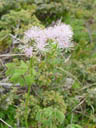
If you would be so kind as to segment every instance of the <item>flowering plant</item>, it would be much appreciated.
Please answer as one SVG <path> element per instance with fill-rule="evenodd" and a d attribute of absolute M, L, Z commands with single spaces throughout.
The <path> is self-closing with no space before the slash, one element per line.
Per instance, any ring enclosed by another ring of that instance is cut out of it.
<path fill-rule="evenodd" d="M 37 125 L 38 125 L 40 121 L 42 123 L 40 124 L 42 128 L 44 127 L 45 128 L 46 126 L 49 122 L 50 120 L 50 124 L 49 127 L 55 127 L 57 128 L 59 124 L 62 124 L 64 120 L 66 110 L 66 106 L 63 100 L 63 99 L 62 95 L 59 95 L 54 88 L 57 88 L 63 86 L 65 79 L 66 74 L 61 72 L 62 71 L 58 68 L 64 68 L 65 58 L 64 52 L 62 55 L 62 51 L 61 48 L 64 49 L 70 47 L 71 42 L 73 33 L 70 26 L 63 24 L 52 27 L 49 27 L 45 29 L 41 29 L 36 27 L 33 27 L 25 33 L 24 37 L 25 43 L 23 50 L 25 54 L 25 58 L 20 61 L 13 63 L 6 64 L 7 68 L 6 74 L 9 76 L 10 81 L 14 83 L 15 84 L 19 83 L 21 85 L 25 87 L 27 87 L 27 94 L 25 97 L 25 102 L 23 102 L 22 101 L 20 105 L 22 106 L 22 102 L 23 103 L 24 112 L 21 106 L 20 109 L 17 109 L 17 111 L 23 111 L 23 113 L 24 117 L 23 118 L 22 116 L 22 112 L 17 114 L 17 119 L 18 117 L 22 117 L 22 121 L 24 120 L 26 127 L 27 128 L 29 127 L 28 121 L 31 115 L 34 113 L 34 118 L 33 116 L 31 120 L 35 119 Z M 38 102 L 39 103 L 34 105 L 39 107 L 35 108 L 34 108 L 36 112 L 35 113 L 31 110 L 30 105 L 30 98 L 31 94 Z M 41 55 L 36 54 L 35 50 L 40 51 L 45 51 L 43 55 L 39 56 Z M 34 40 L 35 42 L 34 44 L 30 46 L 29 44 L 30 40 Z M 49 88 L 50 90 L 50 95 L 48 91 L 48 90 Z M 55 114 L 56 115 L 58 116 L 56 118 Z M 30 109 L 30 114 L 29 112 Z"/>

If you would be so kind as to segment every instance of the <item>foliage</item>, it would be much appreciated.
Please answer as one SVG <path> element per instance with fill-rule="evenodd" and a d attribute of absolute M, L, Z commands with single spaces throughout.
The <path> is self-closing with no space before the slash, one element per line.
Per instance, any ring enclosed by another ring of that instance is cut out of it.
<path fill-rule="evenodd" d="M 66 74 L 61 74 L 59 70 L 58 69 L 58 65 L 61 64 L 60 68 L 62 65 L 63 67 L 62 59 L 60 53 L 61 52 L 57 50 L 59 49 L 53 46 L 53 48 L 46 52 L 44 57 L 39 60 L 40 58 L 37 56 L 32 56 L 30 60 L 25 62 L 23 61 L 18 61 L 14 63 L 9 63 L 5 66 L 7 66 L 7 70 L 6 74 L 10 77 L 10 81 L 14 83 L 15 84 L 19 83 L 20 85 L 25 86 L 27 85 L 28 91 L 28 93 L 25 99 L 25 103 L 22 101 L 19 108 L 18 107 L 18 111 L 17 115 L 18 119 L 22 118 L 21 123 L 22 121 L 22 120 L 26 122 L 26 119 L 24 119 L 23 118 L 22 115 L 25 115 L 25 118 L 26 118 L 26 113 L 28 116 L 27 122 L 30 116 L 33 116 L 33 120 L 37 120 L 36 126 L 38 126 L 39 121 L 40 122 L 42 127 L 44 127 L 45 128 L 48 122 L 50 122 L 49 127 L 55 127 L 62 123 L 64 119 L 64 115 L 66 110 L 66 106 L 63 99 L 63 96 L 59 96 L 61 95 L 57 92 L 53 91 L 50 90 L 50 93 L 45 90 L 51 87 L 56 83 L 56 86 L 59 86 L 61 80 L 64 76 Z M 37 88 L 38 94 L 42 99 L 42 100 L 35 96 L 34 98 L 30 99 L 31 89 L 34 87 L 35 88 L 33 89 Z M 33 100 L 31 99 L 38 101 L 36 105 L 35 103 L 35 107 L 33 112 L 31 109 L 32 109 L 31 103 L 30 105 L 29 101 Z M 61 57 L 59 58 L 61 59 L 59 63 L 57 61 L 57 57 Z M 40 121 L 42 120 L 46 117 L 46 120 L 43 122 Z M 46 112 L 50 114 L 48 115 L 46 115 Z M 54 114 L 58 115 L 57 116 L 56 118 Z M 45 113 L 44 115 L 39 113 Z M 47 123 L 47 119 L 49 118 L 49 120 Z M 27 110 L 25 114 L 25 110 L 27 109 Z M 63 80 L 62 83 L 60 84 L 63 84 Z M 52 60 L 52 61 L 50 60 L 51 58 Z M 58 74 L 56 73 L 57 71 L 58 73 Z M 34 86 L 34 85 L 37 86 L 35 87 Z M 50 75 L 51 73 L 51 77 Z M 52 118 L 51 116 L 52 114 Z M 27 128 L 27 124 L 26 127 Z M 28 105 L 29 104 L 29 107 Z M 34 113 L 35 112 L 37 113 Z M 40 116 L 41 115 L 43 116 Z"/>
<path fill-rule="evenodd" d="M 56 125 L 58 126 L 59 125 L 62 123 L 63 123 L 64 119 L 64 114 L 60 111 L 57 109 L 48 108 L 46 109 L 45 107 L 44 109 L 38 112 L 37 119 L 41 124 L 42 126 L 42 128 L 45 127 L 43 128 L 47 127 L 52 128 L 57 128 Z"/>
<path fill-rule="evenodd" d="M 30 7 L 26 9 L 27 8 L 22 9 L 24 8 L 20 8 L 16 10 L 15 8 L 7 11 L 9 11 L 9 13 L 3 13 L 5 14 L 1 15 L 0 22 L 0 31 L 1 29 L 0 36 L 1 38 L 0 43 L 0 47 L 3 49 L 0 49 L 0 52 L 2 52 L 2 51 L 7 49 L 9 45 L 10 47 L 12 43 L 11 38 L 12 34 L 15 37 L 19 36 L 18 37 L 22 36 L 22 33 L 29 28 L 29 27 L 33 25 L 34 27 L 34 25 L 37 26 L 44 26 L 42 25 L 41 24 L 39 20 L 38 20 L 34 14 L 35 8 L 35 6 L 33 5 L 31 6 Z M 6 7 L 10 6 L 12 6 L 8 8 L 10 8 L 12 7 L 12 8 L 16 5 L 16 6 L 21 3 L 17 2 L 17 4 L 16 1 L 14 0 L 13 3 L 7 1 L 7 2 L 4 3 L 9 5 L 6 5 Z M 7 36 L 6 37 L 2 35 L 6 35 L 7 32 Z M 5 11 L 6 9 L 4 6 Z M 2 6 L 2 1 L 1 4 Z M 12 5 L 9 4 L 11 3 Z"/>
<path fill-rule="evenodd" d="M 53 127 L 57 127 L 60 123 L 61 125 L 63 121 L 65 116 L 64 115 L 66 107 L 65 106 L 63 99 L 62 98 L 62 102 L 63 100 L 62 105 L 59 105 L 59 102 L 60 104 L 59 99 L 62 96 L 59 96 L 57 92 L 53 91 L 54 93 L 58 95 L 58 98 L 55 104 L 55 102 L 53 101 L 47 101 L 51 99 L 46 95 L 47 99 L 48 98 L 46 102 L 48 102 L 48 106 L 47 103 L 45 107 L 43 99 L 44 97 L 42 94 L 42 99 L 41 99 L 37 96 L 30 95 L 29 100 L 30 101 L 28 105 L 28 109 L 29 108 L 27 112 L 28 112 L 28 116 L 29 124 L 30 126 L 35 127 L 37 128 L 38 126 L 38 125 L 45 128 L 45 127 L 49 125 L 50 128 Z M 23 99 L 20 105 L 17 110 L 16 119 L 20 119 L 21 122 L 24 127 L 24 122 L 25 118 L 24 120 L 25 108 L 25 104 L 24 99 Z M 56 109 L 56 103 L 58 104 L 59 106 Z M 26 94 L 25 97 L 27 96 Z M 51 95 L 50 96 L 51 98 Z"/>
<path fill-rule="evenodd" d="M 56 20 L 58 18 L 60 18 L 63 14 L 63 16 L 66 15 L 67 9 L 68 11 L 67 0 L 63 1 L 64 0 L 58 0 L 60 1 L 56 0 L 51 1 L 49 0 L 44 0 L 46 1 L 40 0 L 39 2 L 35 1 L 35 2 L 37 5 L 37 7 L 36 12 L 37 18 L 38 16 L 41 21 L 44 17 L 47 24 L 49 21 L 51 24 L 52 19 L 53 21 Z"/>
<path fill-rule="evenodd" d="M 15 124 L 16 124 L 16 120 L 15 120 L 14 116 L 16 112 L 16 111 L 14 106 L 10 105 L 6 110 L 0 108 L 0 118 L 1 118 L 7 121 L 7 123 L 11 124 L 9 125 Z M 8 128 L 8 126 L 7 126 L 2 122 L 0 122 L 0 127 L 3 128 Z M 14 126 L 14 128 L 16 128 L 15 125 Z"/>

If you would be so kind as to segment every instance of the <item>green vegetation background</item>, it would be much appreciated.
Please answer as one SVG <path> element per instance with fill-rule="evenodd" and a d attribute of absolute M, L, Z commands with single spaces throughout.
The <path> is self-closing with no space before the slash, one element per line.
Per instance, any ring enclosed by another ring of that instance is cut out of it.
<path fill-rule="evenodd" d="M 66 90 L 62 91 L 62 87 L 56 90 L 57 94 L 54 94 L 54 90 L 48 89 L 52 91 L 44 93 L 44 97 L 46 97 L 45 102 L 50 102 L 50 96 L 53 102 L 57 96 L 56 105 L 61 104 L 61 110 L 66 104 L 67 108 L 64 122 L 59 127 L 59 124 L 57 128 L 96 128 L 96 12 L 96 0 L 1 0 L 0 3 L 0 53 L 2 54 L 8 52 L 12 46 L 12 41 L 11 34 L 15 35 L 19 38 L 22 38 L 22 33 L 33 25 L 45 27 L 60 19 L 63 22 L 72 26 L 74 34 L 73 40 L 75 41 L 75 46 L 72 52 L 71 50 L 71 57 L 68 63 L 64 69 L 69 73 L 64 77 L 70 77 L 75 78 L 75 82 L 73 83 L 72 87 Z M 13 88 L 10 92 L 4 95 L 0 95 L 0 118 L 4 119 L 4 120 L 15 128 L 17 128 L 15 115 L 21 116 L 22 123 L 21 124 L 23 127 L 23 119 L 21 115 L 19 115 L 19 111 L 23 112 L 24 101 L 20 104 L 18 112 L 13 101 L 18 101 L 18 95 L 13 95 L 17 92 Z M 33 106 L 33 109 L 39 106 L 36 97 L 31 96 L 30 99 L 31 103 L 28 107 Z M 37 126 L 35 121 L 31 122 L 29 118 L 30 127 L 39 128 L 39 126 Z M 1 63 L 0 65 L 0 79 L 3 79 L 2 73 L 4 69 Z M 4 124 L 0 122 L 0 128 L 8 128 Z M 9 97 L 10 101 L 6 102 L 6 97 Z M 32 113 L 31 118 L 34 118 L 35 113 Z M 46 110 L 45 106 L 45 111 L 51 111 L 50 109 Z M 75 107 L 77 107 L 75 112 L 74 109 Z M 80 96 L 83 97 L 78 100 Z M 60 116 L 61 120 L 64 118 Z M 55 128 L 55 124 L 54 127 Z"/>

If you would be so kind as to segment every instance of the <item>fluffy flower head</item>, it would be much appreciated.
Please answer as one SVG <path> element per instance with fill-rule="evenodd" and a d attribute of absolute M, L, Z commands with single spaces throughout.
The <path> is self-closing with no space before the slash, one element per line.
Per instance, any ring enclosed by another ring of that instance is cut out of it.
<path fill-rule="evenodd" d="M 47 46 L 47 42 L 50 38 L 51 39 L 57 43 L 59 48 L 66 48 L 70 47 L 72 43 L 71 44 L 73 34 L 72 30 L 70 26 L 71 25 L 67 25 L 62 23 L 61 24 L 53 26 L 54 27 L 48 27 L 44 29 L 41 29 L 35 26 L 32 27 L 32 28 L 25 32 L 25 34 L 24 38 L 27 44 L 30 40 L 34 40 L 36 43 L 36 48 L 42 51 L 45 50 L 46 44 Z"/>

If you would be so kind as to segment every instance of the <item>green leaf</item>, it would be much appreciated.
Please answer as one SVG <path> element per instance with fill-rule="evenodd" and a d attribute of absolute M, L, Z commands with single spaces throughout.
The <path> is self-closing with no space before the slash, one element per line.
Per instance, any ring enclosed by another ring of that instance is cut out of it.
<path fill-rule="evenodd" d="M 6 64 L 7 69 L 6 73 L 7 77 L 8 75 L 12 75 L 13 74 L 16 67 L 16 64 L 12 63 L 7 63 L 9 64 Z"/>
<path fill-rule="evenodd" d="M 62 112 L 58 110 L 56 112 L 56 116 L 57 120 L 61 123 L 63 123 L 65 117 L 63 113 L 64 112 Z"/>
<path fill-rule="evenodd" d="M 34 81 L 34 76 L 31 76 L 30 74 L 26 76 L 25 75 L 25 80 L 27 85 L 32 85 Z"/>
<path fill-rule="evenodd" d="M 21 74 L 18 73 L 14 73 L 12 77 L 11 76 L 10 81 L 16 84 L 19 83 L 21 85 L 25 85 L 25 82 L 23 77 L 19 75 Z"/>
<path fill-rule="evenodd" d="M 80 125 L 76 124 L 71 124 L 66 127 L 68 128 L 82 128 Z"/>
<path fill-rule="evenodd" d="M 48 127 L 51 128 L 52 126 L 52 120 L 48 119 L 49 120 L 43 120 L 42 122 L 44 127 Z"/>
<path fill-rule="evenodd" d="M 80 87 L 80 83 L 77 81 L 75 81 L 72 86 L 73 89 L 79 89 Z"/>

